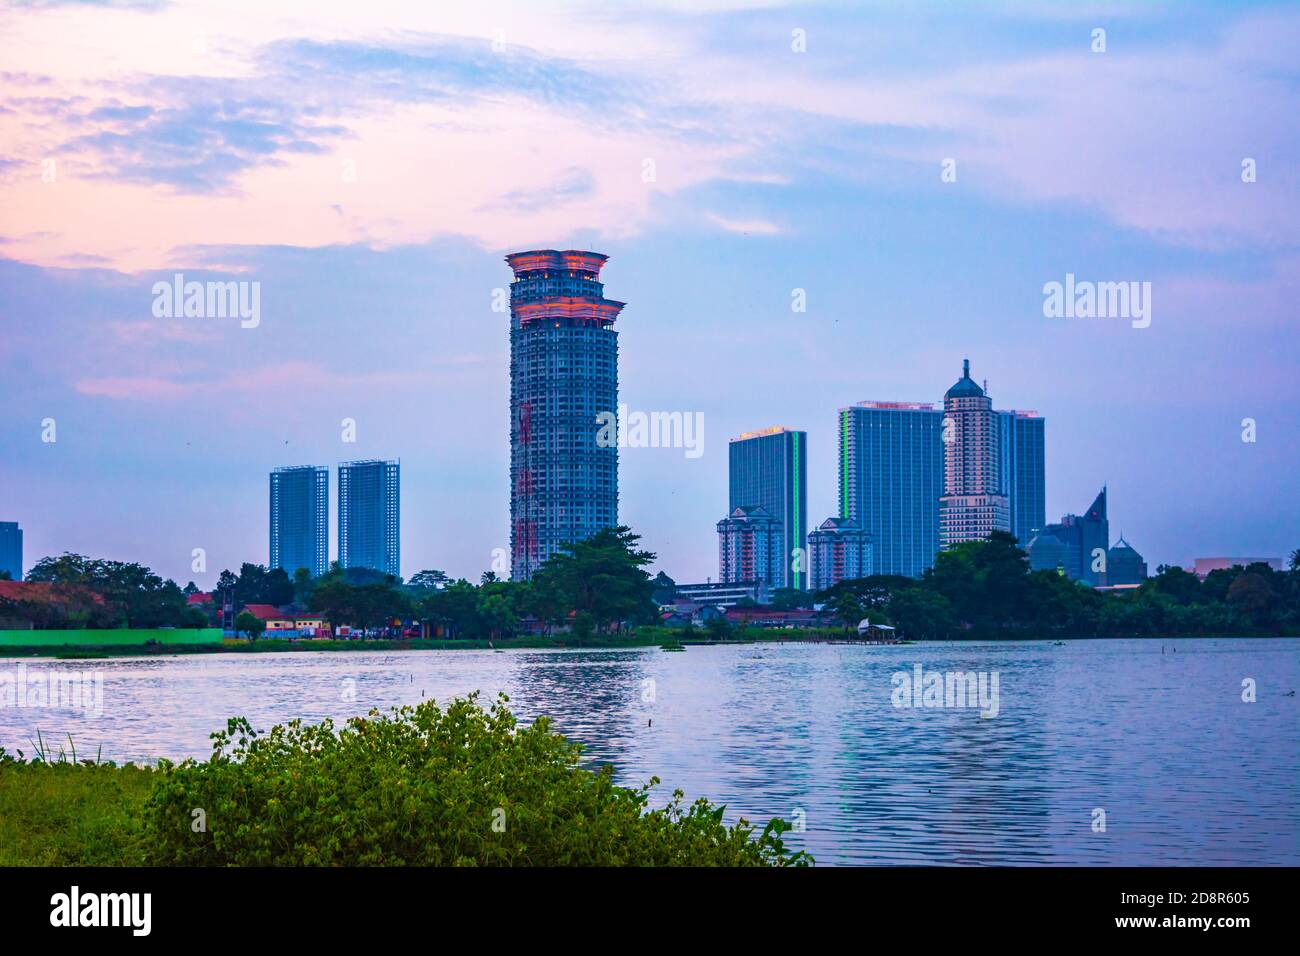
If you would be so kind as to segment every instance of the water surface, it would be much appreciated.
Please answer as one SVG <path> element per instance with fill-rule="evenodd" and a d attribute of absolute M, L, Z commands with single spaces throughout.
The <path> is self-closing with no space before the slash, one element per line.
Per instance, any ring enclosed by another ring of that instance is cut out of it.
<path fill-rule="evenodd" d="M 72 736 L 79 751 L 122 762 L 208 755 L 210 733 L 238 714 L 262 728 L 297 716 L 312 721 L 481 690 L 486 697 L 505 690 L 521 719 L 550 714 L 558 729 L 585 745 L 589 760 L 611 763 L 624 784 L 661 777 L 664 800 L 673 787 L 726 804 L 728 817 L 802 819 L 806 830 L 788 838 L 823 864 L 1300 864 L 1300 696 L 1284 696 L 1300 688 L 1300 639 L 1211 639 L 1192 641 L 1079 641 L 1066 643 L 932 643 L 897 647 L 773 644 L 689 648 L 686 652 L 592 650 L 279 653 L 62 661 L 23 659 L 29 674 L 50 670 L 102 673 L 104 714 L 96 719 L 62 709 L 0 707 L 0 747 L 29 751 L 38 728 L 48 742 Z M 985 719 L 976 708 L 898 708 L 891 703 L 895 675 L 919 664 L 926 670 L 998 673 L 998 715 Z M 1242 702 L 1244 678 L 1257 681 L 1257 702 Z M 0 674 L 14 674 L 20 661 L 0 658 Z M 1105 832 L 1096 831 L 1097 809 L 1105 812 Z"/>

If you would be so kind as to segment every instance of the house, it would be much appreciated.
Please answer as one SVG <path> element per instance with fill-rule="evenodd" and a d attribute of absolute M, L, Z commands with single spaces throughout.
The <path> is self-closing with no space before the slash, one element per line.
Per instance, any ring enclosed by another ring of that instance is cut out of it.
<path fill-rule="evenodd" d="M 660 611 L 660 622 L 666 626 L 678 626 L 683 627 L 707 624 L 711 621 L 725 619 L 726 613 L 725 609 L 715 604 L 692 601 L 678 598 L 672 604 L 661 606 Z"/>
<path fill-rule="evenodd" d="M 742 626 L 770 628 L 808 628 L 822 626 L 824 622 L 818 612 L 811 609 L 801 608 L 778 610 L 767 607 L 733 607 L 726 610 L 726 620 L 733 625 Z"/>
<path fill-rule="evenodd" d="M 873 643 L 880 643 L 884 644 L 901 643 L 901 632 L 889 625 L 871 623 L 869 619 L 864 619 L 857 625 L 857 631 L 860 639 Z"/>
<path fill-rule="evenodd" d="M 310 613 L 298 614 L 267 604 L 247 604 L 243 609 L 265 623 L 266 627 L 265 635 L 284 638 L 330 636 L 329 626 L 320 615 Z"/>
<path fill-rule="evenodd" d="M 197 592 L 186 596 L 187 607 L 199 607 L 213 603 L 214 598 L 212 592 Z"/>

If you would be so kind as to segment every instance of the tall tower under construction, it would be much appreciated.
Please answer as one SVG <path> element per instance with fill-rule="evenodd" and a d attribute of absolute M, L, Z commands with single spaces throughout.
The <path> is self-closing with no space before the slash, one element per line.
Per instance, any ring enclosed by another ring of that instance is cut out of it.
<path fill-rule="evenodd" d="M 588 251 L 533 250 L 505 256 L 515 275 L 511 287 L 511 535 L 512 579 L 527 579 L 564 544 L 580 541 L 602 529 L 617 525 L 617 434 L 613 428 L 602 428 L 602 415 L 617 415 L 617 333 L 613 326 L 625 303 L 606 299 L 599 274 L 608 256 Z"/>

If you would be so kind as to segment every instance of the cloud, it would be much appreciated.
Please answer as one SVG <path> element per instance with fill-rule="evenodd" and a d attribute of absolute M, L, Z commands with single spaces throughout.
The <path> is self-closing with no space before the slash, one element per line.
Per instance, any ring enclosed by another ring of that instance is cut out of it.
<path fill-rule="evenodd" d="M 120 400 L 156 401 L 185 399 L 200 396 L 256 395 L 260 398 L 275 394 L 298 393 L 304 386 L 323 386 L 340 374 L 331 372 L 318 363 L 298 360 L 292 360 L 249 369 L 239 369 L 208 378 L 187 380 L 156 376 L 131 376 L 88 378 L 77 382 L 74 389 L 83 394 Z M 411 383 L 419 379 L 412 373 L 380 372 L 356 373 L 350 371 L 345 374 L 351 386 L 392 386 Z"/>
<path fill-rule="evenodd" d="M 780 234 L 782 230 L 779 226 L 766 220 L 758 219 L 737 220 L 724 217 L 714 213 L 709 213 L 707 217 L 710 221 L 729 232 L 748 235 L 760 235 L 767 236 Z"/>
<path fill-rule="evenodd" d="M 179 9 L 146 18 L 105 11 L 98 21 L 188 41 L 196 28 L 211 28 L 210 55 L 149 58 L 118 36 L 113 59 L 81 67 L 20 61 L 0 78 L 0 134 L 7 144 L 1 185 L 10 221 L 47 226 L 60 236 L 13 250 L 29 262 L 56 263 L 69 254 L 99 256 L 132 270 L 184 264 L 177 251 L 198 246 L 364 244 L 381 249 L 452 234 L 488 247 L 569 242 L 578 229 L 605 242 L 637 234 L 671 214 L 691 223 L 701 214 L 670 201 L 705 183 L 797 185 L 821 178 L 921 193 L 935 186 L 941 159 L 956 158 L 960 177 L 948 192 L 955 201 L 1064 205 L 1098 211 L 1116 225 L 1192 248 L 1286 247 L 1300 208 L 1300 175 L 1289 160 L 1300 132 L 1295 110 L 1296 72 L 1287 55 L 1300 39 L 1300 17 L 1289 12 L 1215 11 L 1172 41 L 1153 39 L 1153 25 L 1168 24 L 1169 11 L 1157 8 L 1113 25 L 1110 53 L 1093 55 L 1074 16 L 1033 16 L 1014 4 L 988 20 L 934 23 L 920 59 L 898 66 L 922 25 L 918 14 L 887 16 L 884 10 L 804 9 L 814 42 L 804 56 L 789 52 L 789 11 L 730 12 L 726 3 L 698 14 L 654 4 L 593 12 L 565 5 L 549 16 L 513 8 L 502 48 L 481 19 L 418 11 L 404 31 L 383 30 L 356 10 L 330 7 L 311 28 L 267 10 L 236 36 Z M 772 236 L 797 220 L 778 190 L 754 191 L 740 203 L 746 215 L 712 218 L 718 228 Z M 62 50 L 63 33 L 20 18 L 22 49 Z M 60 157 L 57 189 L 20 173 L 49 155 Z M 1260 181 L 1246 186 L 1238 175 L 1244 157 L 1257 160 Z"/>

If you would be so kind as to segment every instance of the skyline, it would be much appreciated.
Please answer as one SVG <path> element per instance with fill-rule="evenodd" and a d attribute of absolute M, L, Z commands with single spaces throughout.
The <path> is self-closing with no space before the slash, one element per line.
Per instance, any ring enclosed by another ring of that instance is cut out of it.
<path fill-rule="evenodd" d="M 1132 10 L 1002 7 L 935 17 L 828 6 L 687 11 L 667 5 L 470 12 L 406 10 L 400 35 L 368 25 L 385 19 L 341 4 L 276 9 L 159 4 L 146 7 L 0 9 L 0 32 L 14 38 L 0 82 L 0 519 L 23 527 L 25 564 L 66 551 L 143 562 L 165 576 L 209 586 L 222 568 L 266 559 L 266 473 L 298 462 L 402 458 L 402 574 L 435 567 L 474 580 L 509 543 L 509 317 L 492 300 L 511 280 L 500 256 L 521 248 L 594 248 L 611 257 L 602 279 L 628 306 L 620 320 L 619 399 L 634 411 L 683 409 L 704 415 L 703 455 L 658 448 L 619 449 L 619 516 L 679 581 L 716 579 L 716 520 L 727 511 L 727 440 L 778 424 L 808 433 L 808 520 L 837 514 L 837 411 L 865 400 L 939 402 L 957 361 L 969 356 L 999 408 L 1034 408 L 1048 420 L 1046 514 L 1051 522 L 1109 487 L 1112 524 L 1155 566 L 1216 554 L 1289 554 L 1300 531 L 1290 502 L 1300 426 L 1294 310 L 1300 279 L 1297 76 L 1300 12 L 1261 4 Z M 260 322 L 157 317 L 151 287 L 180 271 L 192 279 L 260 282 Z M 1150 327 L 1117 320 L 1044 317 L 1043 285 L 1067 280 L 1152 282 Z M 1107 28 L 1108 52 L 1089 52 L 1090 31 Z M 207 575 L 189 571 L 193 547 L 207 550 Z M 1258 161 L 1258 181 L 1240 181 L 1242 157 Z M 344 418 L 357 422 L 357 442 L 339 440 Z M 806 53 L 789 49 L 793 29 L 806 30 Z M 493 50 L 498 23 L 509 23 L 503 52 Z M 57 422 L 57 442 L 41 441 L 46 418 Z M 956 182 L 940 179 L 947 157 L 956 158 Z M 1246 418 L 1257 422 L 1256 442 L 1241 441 Z M 807 311 L 792 311 L 792 291 L 804 290 Z"/>

